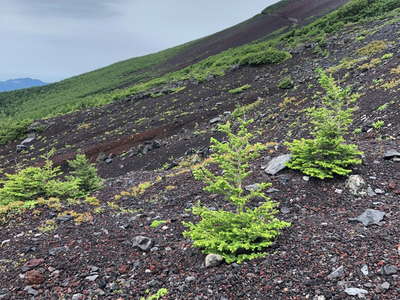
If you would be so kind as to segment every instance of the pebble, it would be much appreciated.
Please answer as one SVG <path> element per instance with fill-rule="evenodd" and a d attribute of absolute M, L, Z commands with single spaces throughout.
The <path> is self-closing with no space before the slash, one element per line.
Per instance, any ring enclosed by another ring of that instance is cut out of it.
<path fill-rule="evenodd" d="M 222 256 L 215 254 L 208 254 L 205 259 L 205 265 L 208 269 L 210 267 L 215 267 L 221 264 L 223 261 L 224 260 Z"/>
<path fill-rule="evenodd" d="M 376 189 L 374 190 L 376 194 L 383 194 L 386 192 L 381 189 Z"/>
<path fill-rule="evenodd" d="M 85 296 L 83 294 L 79 293 L 75 294 L 74 294 L 71 299 L 72 300 L 83 300 Z"/>
<path fill-rule="evenodd" d="M 398 268 L 395 266 L 391 265 L 387 265 L 383 267 L 381 271 L 383 275 L 393 275 L 397 273 L 398 272 Z"/>
<path fill-rule="evenodd" d="M 335 270 L 326 277 L 330 280 L 332 280 L 338 278 L 340 278 L 344 276 L 344 271 L 345 273 L 344 266 L 341 266 Z"/>
<path fill-rule="evenodd" d="M 345 293 L 351 296 L 359 296 L 357 297 L 361 298 L 368 294 L 368 291 L 363 289 L 357 288 L 346 288 L 345 291 Z"/>
<path fill-rule="evenodd" d="M 386 282 L 385 282 L 381 284 L 380 287 L 380 288 L 384 290 L 388 290 L 390 287 L 390 283 Z"/>
<path fill-rule="evenodd" d="M 189 276 L 185 278 L 185 282 L 189 283 L 196 280 L 197 279 L 193 276 Z"/>
<path fill-rule="evenodd" d="M 27 284 L 32 285 L 37 284 L 41 284 L 45 281 L 45 277 L 44 276 L 40 271 L 36 270 L 29 270 L 25 275 L 25 280 Z"/>
<path fill-rule="evenodd" d="M 24 292 L 25 291 L 29 294 L 35 296 L 36 296 L 40 293 L 38 291 L 33 288 L 31 287 L 33 286 L 27 286 L 24 288 Z"/>
<path fill-rule="evenodd" d="M 367 265 L 364 265 L 361 269 L 361 273 L 362 271 L 363 275 L 368 276 L 369 274 L 369 270 Z"/>
<path fill-rule="evenodd" d="M 343 190 L 341 189 L 335 189 L 335 193 L 340 194 L 344 193 L 343 192 Z"/>
<path fill-rule="evenodd" d="M 311 179 L 310 178 L 309 176 L 303 176 L 303 180 L 307 182 Z"/>
<path fill-rule="evenodd" d="M 92 282 L 96 280 L 99 276 L 100 275 L 91 275 L 93 276 L 89 276 L 85 278 L 87 280 Z"/>

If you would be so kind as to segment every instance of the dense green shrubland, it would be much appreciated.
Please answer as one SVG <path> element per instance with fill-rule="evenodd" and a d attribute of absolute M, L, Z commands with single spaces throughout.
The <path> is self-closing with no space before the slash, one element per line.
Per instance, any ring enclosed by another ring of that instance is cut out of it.
<path fill-rule="evenodd" d="M 213 153 L 210 158 L 219 168 L 221 172 L 215 173 L 203 166 L 194 171 L 195 178 L 202 181 L 206 184 L 205 191 L 221 195 L 236 208 L 235 212 L 224 210 L 212 210 L 199 204 L 193 208 L 192 213 L 200 217 L 199 223 L 183 222 L 188 228 L 184 235 L 192 240 L 195 247 L 202 248 L 204 253 L 210 253 L 222 255 L 227 263 L 238 262 L 268 255 L 266 250 L 280 234 L 280 230 L 290 226 L 288 222 L 281 221 L 275 217 L 277 203 L 270 200 L 262 191 L 272 184 L 266 183 L 259 183 L 256 189 L 246 192 L 243 181 L 250 176 L 250 161 L 258 157 L 265 146 L 259 143 L 251 144 L 252 134 L 248 132 L 247 127 L 253 120 L 246 121 L 239 119 L 239 127 L 237 133 L 233 133 L 230 122 L 219 127 L 220 131 L 227 135 L 227 142 L 221 142 L 213 138 L 211 140 Z M 248 202 L 256 198 L 262 199 L 266 201 L 254 209 L 248 207 Z"/>
<path fill-rule="evenodd" d="M 293 169 L 299 170 L 308 175 L 322 179 L 327 178 L 332 178 L 335 174 L 342 175 L 347 175 L 352 172 L 348 167 L 362 162 L 360 158 L 361 153 L 355 145 L 346 143 L 345 136 L 348 133 L 349 127 L 352 122 L 352 115 L 356 108 L 351 106 L 359 98 L 359 94 L 352 94 L 349 88 L 340 88 L 335 82 L 334 78 L 320 70 L 320 83 L 326 92 L 326 96 L 324 96 L 318 106 L 310 108 L 306 110 L 309 117 L 312 128 L 312 139 L 302 139 L 287 143 L 288 147 L 292 154 L 292 158 L 287 165 Z"/>

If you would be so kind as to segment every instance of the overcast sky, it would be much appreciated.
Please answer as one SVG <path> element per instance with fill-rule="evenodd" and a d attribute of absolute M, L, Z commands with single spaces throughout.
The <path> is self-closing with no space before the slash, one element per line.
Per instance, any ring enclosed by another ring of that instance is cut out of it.
<path fill-rule="evenodd" d="M 1 39 L 0 58 L 0 80 L 24 77 L 31 77 L 51 82 L 89 71 L 125 59 L 158 51 L 208 35 L 245 20 L 277 1 L 273 0 L 255 0 L 249 1 L 235 0 L 98 0 L 0 0 L 0 35 Z"/>

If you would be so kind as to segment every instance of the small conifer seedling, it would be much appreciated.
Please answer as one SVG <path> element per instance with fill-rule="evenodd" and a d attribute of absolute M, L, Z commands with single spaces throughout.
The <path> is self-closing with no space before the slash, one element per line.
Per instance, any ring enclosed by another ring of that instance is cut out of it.
<path fill-rule="evenodd" d="M 295 140 L 286 144 L 292 154 L 292 159 L 286 164 L 290 168 L 299 170 L 305 174 L 322 179 L 331 178 L 336 174 L 341 175 L 347 175 L 352 172 L 348 167 L 362 162 L 360 158 L 361 153 L 355 144 L 347 144 L 344 137 L 348 132 L 349 126 L 352 122 L 353 113 L 356 108 L 351 106 L 359 98 L 359 94 L 352 94 L 349 88 L 342 88 L 337 85 L 334 79 L 331 75 L 327 75 L 324 71 L 318 70 L 320 76 L 319 83 L 326 92 L 319 106 L 310 108 L 306 110 L 312 126 L 312 139 L 305 139 Z"/>
<path fill-rule="evenodd" d="M 261 143 L 251 144 L 252 134 L 248 132 L 247 127 L 253 120 L 245 121 L 239 118 L 239 127 L 237 133 L 233 133 L 231 122 L 219 126 L 220 131 L 227 135 L 227 142 L 222 142 L 211 138 L 212 148 L 211 161 L 219 167 L 220 172 L 215 173 L 203 166 L 193 171 L 195 179 L 203 181 L 206 185 L 204 190 L 213 193 L 223 195 L 226 201 L 231 202 L 237 211 L 212 210 L 199 204 L 193 207 L 192 213 L 200 217 L 200 221 L 196 224 L 189 222 L 182 223 L 189 229 L 182 234 L 192 240 L 195 247 L 202 248 L 204 253 L 208 254 L 212 253 L 221 255 L 227 263 L 237 262 L 267 256 L 266 248 L 272 245 L 276 237 L 280 235 L 280 230 L 290 226 L 290 223 L 279 220 L 275 216 L 277 212 L 276 208 L 278 204 L 270 200 L 262 191 L 271 185 L 270 183 L 258 183 L 257 188 L 247 193 L 244 187 L 244 181 L 250 174 L 250 161 L 258 157 L 264 147 Z M 261 205 L 253 209 L 246 206 L 250 199 L 258 198 L 266 200 Z"/>

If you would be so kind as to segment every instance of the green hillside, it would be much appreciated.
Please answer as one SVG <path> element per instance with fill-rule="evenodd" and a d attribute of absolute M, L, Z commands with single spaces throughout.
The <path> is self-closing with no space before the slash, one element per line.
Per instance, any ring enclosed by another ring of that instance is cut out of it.
<path fill-rule="evenodd" d="M 325 16 L 302 28 L 295 28 L 272 39 L 253 43 L 230 49 L 175 72 L 164 74 L 166 70 L 163 64 L 169 59 L 177 56 L 192 44 L 183 45 L 154 54 L 128 60 L 85 74 L 62 81 L 48 86 L 6 93 L 0 93 L 0 144 L 6 143 L 24 134 L 27 125 L 34 120 L 50 117 L 89 107 L 103 105 L 136 93 L 171 82 L 175 82 L 193 78 L 199 81 L 204 81 L 209 75 L 218 76 L 223 75 L 225 71 L 236 65 L 246 65 L 269 64 L 280 62 L 290 57 L 289 53 L 278 49 L 295 47 L 298 43 L 314 41 L 319 45 L 315 48 L 323 53 L 325 34 L 339 30 L 346 24 L 363 21 L 390 13 L 399 6 L 399 0 L 377 0 L 372 3 L 367 0 L 353 0 L 339 9 Z M 283 1 L 281 6 L 287 2 Z"/>

